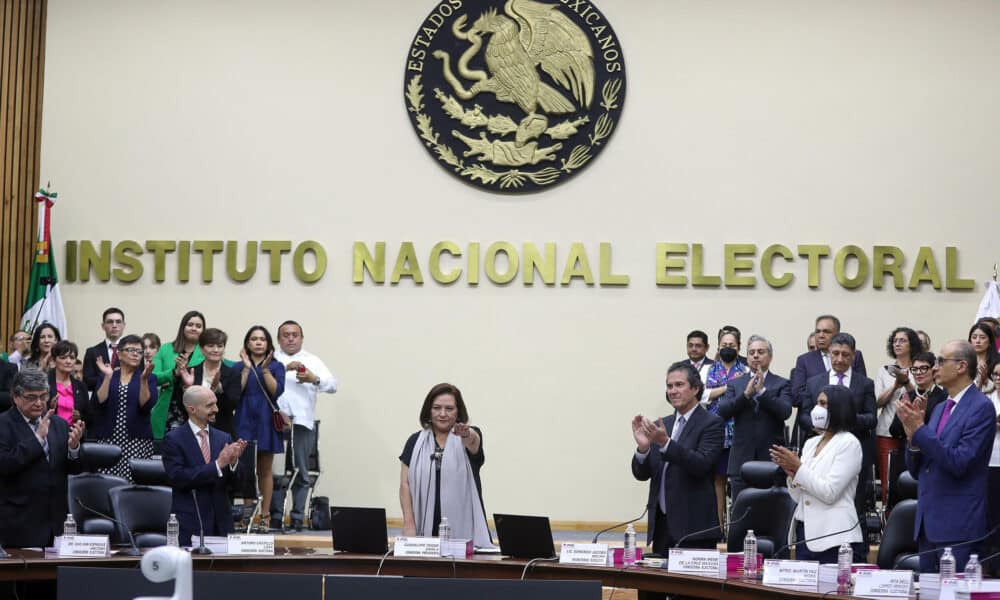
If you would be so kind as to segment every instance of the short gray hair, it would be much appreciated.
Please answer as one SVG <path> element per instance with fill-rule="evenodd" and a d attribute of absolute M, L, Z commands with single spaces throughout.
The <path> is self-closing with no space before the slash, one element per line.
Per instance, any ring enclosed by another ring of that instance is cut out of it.
<path fill-rule="evenodd" d="M 15 396 L 23 396 L 26 391 L 49 391 L 48 375 L 39 369 L 29 367 L 20 370 L 14 378 L 12 385 L 12 391 Z"/>
<path fill-rule="evenodd" d="M 762 336 L 757 334 L 754 334 L 749 337 L 747 349 L 756 342 L 762 342 L 766 344 L 768 353 L 773 359 L 773 345 L 769 340 Z"/>

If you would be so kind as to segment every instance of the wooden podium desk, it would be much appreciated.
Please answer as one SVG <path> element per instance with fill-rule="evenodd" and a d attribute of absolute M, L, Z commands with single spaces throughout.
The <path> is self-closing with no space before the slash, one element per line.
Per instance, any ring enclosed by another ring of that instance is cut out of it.
<path fill-rule="evenodd" d="M 532 564 L 526 579 L 600 580 L 603 586 L 630 588 L 642 591 L 661 592 L 712 599 L 741 600 L 760 600 L 806 598 L 835 598 L 839 596 L 793 589 L 785 589 L 739 580 L 672 574 L 663 569 L 594 567 L 542 562 Z M 375 575 L 382 556 L 341 553 L 334 554 L 330 548 L 278 548 L 276 557 L 214 556 L 193 556 L 194 569 L 233 572 L 314 574 Z M 381 571 L 382 575 L 415 577 L 519 579 L 528 561 L 502 558 L 494 555 L 478 555 L 471 559 L 427 559 L 386 557 Z M 138 558 L 121 556 L 93 559 L 64 559 L 43 556 L 40 551 L 7 549 L 12 558 L 0 560 L 0 581 L 55 580 L 58 566 L 75 566 L 137 568 Z"/>

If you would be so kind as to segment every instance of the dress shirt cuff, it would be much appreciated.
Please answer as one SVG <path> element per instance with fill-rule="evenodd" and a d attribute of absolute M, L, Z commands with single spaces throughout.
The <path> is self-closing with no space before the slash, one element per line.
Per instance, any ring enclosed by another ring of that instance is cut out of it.
<path fill-rule="evenodd" d="M 70 448 L 68 450 L 68 460 L 75 460 L 79 459 L 81 447 L 79 445 L 76 449 Z"/>
<path fill-rule="evenodd" d="M 218 478 L 219 477 L 223 477 L 223 473 L 221 468 L 217 460 L 214 463 L 214 464 L 216 468 Z"/>
<path fill-rule="evenodd" d="M 331 375 L 327 377 L 320 377 L 317 383 L 317 387 L 318 391 L 326 393 L 336 393 L 338 388 L 338 382 L 336 378 Z"/>
<path fill-rule="evenodd" d="M 644 453 L 640 452 L 636 449 L 634 457 L 641 464 L 643 464 L 649 455 L 649 449 Z"/>
<path fill-rule="evenodd" d="M 669 438 L 666 443 L 660 448 L 660 451 L 661 455 L 665 455 L 668 448 L 671 440 Z"/>

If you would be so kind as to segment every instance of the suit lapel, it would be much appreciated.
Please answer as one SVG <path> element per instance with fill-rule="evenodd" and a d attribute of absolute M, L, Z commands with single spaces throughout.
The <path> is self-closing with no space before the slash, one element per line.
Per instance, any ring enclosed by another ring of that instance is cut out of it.
<path fill-rule="evenodd" d="M 960 420 L 961 422 L 969 410 L 972 410 L 968 407 L 973 403 L 971 397 L 974 387 L 966 392 L 959 403 L 955 405 L 949 419 L 941 433 L 941 437 L 954 429 L 961 430 Z M 942 402 L 940 406 L 945 407 L 947 402 Z M 944 409 L 942 408 L 942 417 Z"/>
<path fill-rule="evenodd" d="M 697 407 L 692 413 L 690 418 L 685 421 L 684 427 L 680 433 L 677 438 L 677 442 L 681 443 L 687 439 L 687 435 L 688 431 L 692 428 L 697 419 L 698 412 L 699 412 Z M 675 415 L 675 419 L 678 417 Z"/>

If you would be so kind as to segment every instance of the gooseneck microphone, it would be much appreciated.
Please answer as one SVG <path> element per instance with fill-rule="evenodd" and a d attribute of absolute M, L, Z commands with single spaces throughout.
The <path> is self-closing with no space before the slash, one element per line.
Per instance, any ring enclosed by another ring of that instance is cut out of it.
<path fill-rule="evenodd" d="M 88 506 L 78 497 L 75 497 L 74 500 L 80 507 L 89 512 L 103 518 L 110 520 L 119 525 L 124 529 L 128 536 L 131 548 L 119 550 L 116 554 L 128 556 L 141 556 L 142 554 L 136 543 L 131 529 L 123 522 L 111 516 L 107 515 Z"/>
<path fill-rule="evenodd" d="M 854 523 L 853 525 L 846 529 L 811 538 L 800 540 L 782 547 L 774 553 L 774 557 L 778 557 L 783 551 L 801 544 L 853 531 L 860 523 L 860 516 Z"/>
<path fill-rule="evenodd" d="M 211 550 L 205 546 L 205 534 L 204 527 L 197 496 L 195 488 L 191 490 L 200 529 L 200 543 L 197 548 L 192 545 L 191 552 L 192 554 L 203 555 L 212 554 Z"/>
<path fill-rule="evenodd" d="M 950 544 L 948 547 L 954 548 L 976 543 L 987 539 L 1000 529 L 1000 523 L 998 525 L 981 537 L 961 542 Z M 943 547 L 938 547 L 919 552 L 907 554 L 902 556 L 896 561 L 897 563 L 911 558 L 921 556 L 939 551 L 943 549 Z M 994 555 L 986 558 L 992 558 L 997 555 Z"/>
<path fill-rule="evenodd" d="M 715 525 L 715 526 L 702 530 L 689 533 L 681 537 L 674 546 L 674 548 L 680 548 L 682 543 L 689 538 L 720 529 L 720 525 Z M 752 511 L 752 507 L 748 506 L 743 514 L 737 519 L 733 521 L 730 521 L 729 525 L 731 526 L 742 521 L 748 517 Z"/>
<path fill-rule="evenodd" d="M 598 532 L 594 536 L 591 543 L 597 543 L 599 536 L 607 532 L 617 528 L 623 526 L 633 523 L 640 520 L 646 515 L 648 511 L 648 506 L 639 516 L 631 520 L 613 525 Z"/>

